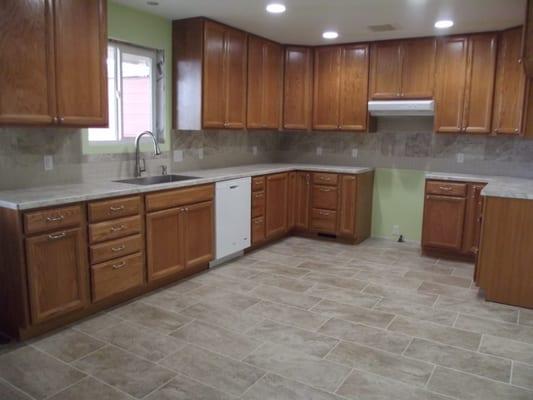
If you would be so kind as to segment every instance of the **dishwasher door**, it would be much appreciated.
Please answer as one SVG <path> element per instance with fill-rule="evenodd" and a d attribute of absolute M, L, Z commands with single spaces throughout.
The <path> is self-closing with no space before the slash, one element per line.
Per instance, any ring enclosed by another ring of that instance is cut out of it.
<path fill-rule="evenodd" d="M 239 253 L 251 245 L 251 177 L 226 181 L 216 183 L 216 260 L 222 259 L 236 253 Z"/>

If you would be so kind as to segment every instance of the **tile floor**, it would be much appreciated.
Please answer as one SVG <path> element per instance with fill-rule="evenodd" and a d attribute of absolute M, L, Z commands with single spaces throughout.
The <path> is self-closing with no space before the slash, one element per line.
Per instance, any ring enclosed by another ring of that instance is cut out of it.
<path fill-rule="evenodd" d="M 533 399 L 533 311 L 484 302 L 472 283 L 473 265 L 421 257 L 416 247 L 372 239 L 356 246 L 298 238 L 289 238 L 237 260 L 46 336 L 23 343 L 0 346 L 0 399 L 106 400 L 139 399 L 161 400 L 178 399 L 314 400 L 339 399 L 376 400 L 442 400 L 446 399 L 519 400 Z"/>

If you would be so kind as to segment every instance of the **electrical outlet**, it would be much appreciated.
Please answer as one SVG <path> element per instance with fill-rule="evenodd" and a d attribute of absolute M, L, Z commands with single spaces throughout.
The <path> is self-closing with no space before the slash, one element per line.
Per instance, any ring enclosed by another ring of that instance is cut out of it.
<path fill-rule="evenodd" d="M 400 235 L 400 226 L 398 225 L 393 225 L 392 230 L 392 234 L 395 235 Z"/>
<path fill-rule="evenodd" d="M 356 159 L 357 157 L 358 159 L 358 150 L 357 148 L 353 148 L 352 151 L 352 158 Z"/>
<path fill-rule="evenodd" d="M 457 153 L 456 157 L 457 159 L 457 163 L 464 163 L 464 153 Z"/>
<path fill-rule="evenodd" d="M 46 171 L 50 171 L 54 169 L 54 163 L 53 156 L 51 155 L 45 155 L 44 158 L 44 170 Z"/>
<path fill-rule="evenodd" d="M 322 146 L 321 148 L 320 146 L 316 148 L 316 155 L 318 156 L 322 156 L 323 151 Z"/>
<path fill-rule="evenodd" d="M 173 153 L 173 161 L 176 162 L 182 162 L 183 160 L 183 151 L 181 150 L 174 150 Z"/>
<path fill-rule="evenodd" d="M 254 156 L 257 156 L 258 152 L 258 150 L 257 146 L 253 146 L 252 148 L 252 152 Z"/>
<path fill-rule="evenodd" d="M 198 151 L 198 157 L 199 159 L 203 159 L 204 157 L 204 152 L 203 148 L 199 148 Z"/>

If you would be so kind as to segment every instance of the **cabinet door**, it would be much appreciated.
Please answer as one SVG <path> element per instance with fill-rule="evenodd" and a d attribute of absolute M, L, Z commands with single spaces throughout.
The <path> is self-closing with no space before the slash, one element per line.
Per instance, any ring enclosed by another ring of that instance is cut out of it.
<path fill-rule="evenodd" d="M 281 235 L 287 231 L 288 217 L 288 212 L 287 208 L 288 202 L 288 173 L 280 173 L 282 174 L 268 175 L 266 181 L 266 211 L 265 236 L 268 239 Z"/>
<path fill-rule="evenodd" d="M 80 126 L 106 126 L 108 122 L 107 68 L 106 64 L 107 52 L 107 7 L 106 0 L 75 1 L 67 0 L 54 0 L 55 42 L 57 101 L 57 111 L 60 124 Z"/>
<path fill-rule="evenodd" d="M 404 99 L 432 99 L 434 94 L 435 73 L 436 39 L 420 39 L 403 41 L 402 46 L 402 73 L 401 96 Z"/>
<path fill-rule="evenodd" d="M 337 46 L 331 47 L 322 47 L 315 49 L 314 68 L 314 92 L 313 115 L 313 128 L 319 130 L 337 130 L 339 126 L 339 116 L 340 84 L 341 72 L 340 68 L 342 52 L 342 48 Z"/>
<path fill-rule="evenodd" d="M 338 212 L 339 210 L 338 223 L 338 234 L 344 237 L 355 238 L 356 234 L 356 212 L 357 190 L 357 178 L 353 175 L 340 175 L 340 194 Z"/>
<path fill-rule="evenodd" d="M 3 0 L 0 15 L 0 124 L 51 124 L 56 116 L 56 102 L 55 98 L 52 8 L 50 0 L 33 1 L 9 0 Z"/>
<path fill-rule="evenodd" d="M 204 128 L 223 128 L 225 123 L 226 113 L 225 99 L 226 91 L 225 86 L 226 84 L 224 66 L 225 52 L 225 28 L 220 25 L 206 20 L 204 28 L 203 91 L 203 124 Z"/>
<path fill-rule="evenodd" d="M 488 34 L 470 35 L 468 45 L 468 66 L 463 125 L 464 132 L 473 133 L 490 133 L 491 129 L 495 74 L 496 66 L 496 51 L 497 39 L 496 34 L 490 33 Z"/>
<path fill-rule="evenodd" d="M 232 129 L 240 129 L 245 127 L 246 115 L 247 67 L 247 36 L 245 32 L 227 28 L 226 33 L 225 45 L 226 49 L 225 54 L 225 71 L 226 89 L 225 104 L 225 127 Z"/>
<path fill-rule="evenodd" d="M 495 133 L 500 134 L 520 134 L 522 131 L 522 121 L 526 83 L 526 76 L 522 65 L 520 61 L 521 51 L 522 29 L 517 28 L 505 31 L 500 34 L 498 60 L 497 64 L 494 109 L 493 128 Z"/>
<path fill-rule="evenodd" d="M 371 52 L 371 68 L 370 97 L 373 99 L 396 99 L 401 97 L 401 80 L 402 76 L 401 55 L 401 42 L 395 41 L 393 42 L 379 42 L 372 45 Z"/>
<path fill-rule="evenodd" d="M 291 230 L 295 227 L 295 214 L 296 182 L 297 172 L 289 172 L 288 191 L 288 229 Z"/>
<path fill-rule="evenodd" d="M 310 183 L 311 179 L 310 173 L 304 172 L 297 172 L 295 183 L 295 229 L 307 231 L 309 228 L 310 202 L 310 193 L 311 187 Z"/>
<path fill-rule="evenodd" d="M 483 199 L 481 195 L 481 192 L 485 185 L 483 184 L 470 184 L 468 187 L 465 222 L 463 245 L 463 252 L 468 253 L 472 255 L 476 255 L 479 247 L 481 227 L 481 219 L 483 203 Z"/>
<path fill-rule="evenodd" d="M 311 129 L 311 124 L 312 106 L 311 101 L 312 91 L 312 52 L 311 48 L 303 47 L 287 47 L 285 51 L 284 99 L 283 125 L 284 129 L 307 130 Z"/>
<path fill-rule="evenodd" d="M 424 215 L 422 241 L 423 246 L 459 251 L 462 247 L 463 231 L 465 212 L 466 199 L 461 197 L 431 195 L 427 195 L 425 200 L 424 209 Z"/>
<path fill-rule="evenodd" d="M 199 203 L 185 207 L 184 239 L 185 267 L 190 268 L 202 265 L 207 265 L 214 257 L 214 208 L 212 200 L 207 202 Z"/>
<path fill-rule="evenodd" d="M 148 277 L 148 281 L 153 281 L 180 272 L 185 268 L 184 241 L 184 215 L 185 211 L 182 207 L 173 209 L 151 213 L 146 215 L 146 228 Z"/>
<path fill-rule="evenodd" d="M 366 131 L 367 127 L 368 111 L 368 45 L 354 45 L 342 47 L 341 70 L 340 93 L 339 116 L 339 128 L 342 130 L 355 131 Z"/>
<path fill-rule="evenodd" d="M 249 36 L 248 43 L 248 77 L 247 110 L 247 128 L 261 128 L 263 123 L 263 102 L 264 98 L 263 93 L 265 81 L 264 54 L 264 40 L 255 36 Z"/>
<path fill-rule="evenodd" d="M 77 228 L 43 235 L 26 239 L 26 252 L 31 316 L 34 324 L 39 323 L 84 307 L 88 301 L 88 270 L 86 250 L 86 240 L 81 228 Z"/>
<path fill-rule="evenodd" d="M 467 47 L 468 39 L 465 37 L 451 37 L 439 39 L 437 53 L 437 65 L 435 95 L 436 104 L 435 119 L 435 131 L 443 133 L 457 133 L 461 132 L 462 128 L 466 81 L 467 63 Z"/>

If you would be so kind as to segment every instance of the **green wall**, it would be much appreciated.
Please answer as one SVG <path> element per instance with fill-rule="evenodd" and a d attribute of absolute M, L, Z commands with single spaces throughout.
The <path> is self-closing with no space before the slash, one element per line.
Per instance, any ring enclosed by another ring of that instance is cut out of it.
<path fill-rule="evenodd" d="M 425 175 L 423 171 L 395 169 L 377 169 L 375 175 L 373 208 L 372 229 L 372 236 L 391 238 L 392 234 L 393 225 L 400 225 L 400 231 L 406 240 L 419 242 L 421 239 L 421 235 L 424 195 L 424 189 Z"/>
<path fill-rule="evenodd" d="M 165 55 L 166 77 L 165 87 L 166 95 L 166 109 L 165 144 L 161 146 L 164 151 L 169 149 L 172 107 L 171 93 L 172 85 L 172 21 L 150 14 L 139 11 L 131 8 L 108 1 L 108 38 L 114 39 L 151 48 L 164 50 Z M 84 132 L 83 151 L 85 154 L 96 153 L 106 153 L 129 152 L 133 151 L 131 144 L 92 145 L 88 142 L 86 132 Z"/>

